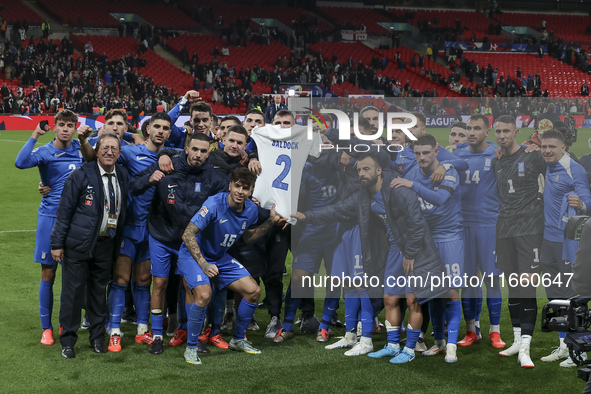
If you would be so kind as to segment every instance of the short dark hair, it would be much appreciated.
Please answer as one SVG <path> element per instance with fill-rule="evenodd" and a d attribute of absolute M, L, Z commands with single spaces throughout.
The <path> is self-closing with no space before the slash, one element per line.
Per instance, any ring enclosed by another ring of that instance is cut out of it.
<path fill-rule="evenodd" d="M 217 127 L 219 124 L 219 117 L 215 114 L 212 113 L 212 123 L 214 127 Z"/>
<path fill-rule="evenodd" d="M 495 124 L 499 122 L 504 123 L 511 124 L 515 126 L 516 126 L 516 121 L 514 117 L 510 115 L 502 115 L 495 120 Z M 485 115 L 481 115 L 479 116 L 483 116 Z"/>
<path fill-rule="evenodd" d="M 563 133 L 555 129 L 551 129 L 546 131 L 541 135 L 541 140 L 553 138 L 559 140 L 564 145 L 565 141 Z"/>
<path fill-rule="evenodd" d="M 68 109 L 65 109 L 60 111 L 56 114 L 54 119 L 56 124 L 59 121 L 72 122 L 76 124 L 77 124 L 78 120 L 78 116 L 72 111 Z"/>
<path fill-rule="evenodd" d="M 163 112 L 156 112 L 149 120 L 149 125 L 151 125 L 157 120 L 163 120 L 169 122 L 169 123 L 171 127 L 173 123 L 171 118 L 167 113 Z"/>
<path fill-rule="evenodd" d="M 249 114 L 256 114 L 262 116 L 263 118 L 265 117 L 263 112 L 257 109 L 250 109 L 250 110 L 246 112 L 245 116 L 245 120 Z"/>
<path fill-rule="evenodd" d="M 429 134 L 424 134 L 418 137 L 417 136 L 417 140 L 413 142 L 413 147 L 419 145 L 428 145 L 434 148 L 437 147 L 437 142 L 434 136 Z"/>
<path fill-rule="evenodd" d="M 121 147 L 121 142 L 117 134 L 111 132 L 107 132 L 99 135 L 96 142 L 95 151 L 99 150 L 103 140 L 106 138 L 113 138 L 117 140 L 119 145 L 119 150 Z"/>
<path fill-rule="evenodd" d="M 469 121 L 473 121 L 482 120 L 486 127 L 489 128 L 490 126 L 489 120 L 488 117 L 482 114 L 473 114 L 469 119 Z M 501 119 L 502 117 L 498 118 Z"/>
<path fill-rule="evenodd" d="M 456 127 L 461 128 L 465 130 L 467 126 L 466 123 L 460 121 L 460 122 L 453 123 L 450 127 L 450 129 Z"/>
<path fill-rule="evenodd" d="M 232 172 L 231 177 L 231 183 L 238 183 L 242 185 L 250 187 L 254 187 L 256 180 L 256 175 L 249 170 L 245 167 L 238 167 Z"/>
<path fill-rule="evenodd" d="M 236 123 L 237 125 L 241 125 L 240 119 L 235 116 L 231 115 L 225 117 L 220 119 L 220 124 L 226 121 L 232 121 Z"/>
<path fill-rule="evenodd" d="M 115 116 L 120 116 L 127 121 L 128 117 L 128 115 L 124 110 L 120 109 L 110 109 L 105 115 L 105 122 L 109 120 Z"/>
<path fill-rule="evenodd" d="M 367 152 L 361 153 L 358 157 L 358 162 L 367 158 L 371 158 L 374 163 L 377 166 L 384 168 L 384 167 L 380 161 L 380 158 L 377 153 L 373 152 L 369 151 L 371 152 Z"/>
<path fill-rule="evenodd" d="M 295 124 L 295 118 L 294 114 L 290 111 L 286 109 L 281 109 L 275 114 L 275 118 L 276 117 L 290 116 L 292 119 Z"/>
<path fill-rule="evenodd" d="M 231 132 L 233 132 L 245 136 L 247 143 L 250 139 L 250 138 L 247 131 L 243 126 L 239 125 L 233 125 L 235 126 L 231 126 L 227 129 L 226 136 Z"/>
<path fill-rule="evenodd" d="M 417 119 L 417 121 L 419 121 L 424 125 L 426 125 L 427 121 L 425 115 L 419 112 L 414 111 L 410 113 L 415 116 Z"/>
<path fill-rule="evenodd" d="M 202 133 L 194 133 L 192 134 L 191 134 L 189 139 L 187 145 L 190 144 L 191 141 L 196 140 L 204 141 L 210 143 L 210 137 Z"/>
<path fill-rule="evenodd" d="M 380 112 L 378 108 L 374 106 L 370 105 L 361 109 L 360 114 L 360 116 L 363 116 L 364 113 L 371 110 L 375 111 L 379 113 Z"/>
<path fill-rule="evenodd" d="M 193 104 L 190 109 L 190 116 L 192 117 L 193 112 L 205 112 L 207 113 L 211 116 L 213 116 L 212 108 L 210 104 L 203 102 L 196 102 L 198 103 Z"/>

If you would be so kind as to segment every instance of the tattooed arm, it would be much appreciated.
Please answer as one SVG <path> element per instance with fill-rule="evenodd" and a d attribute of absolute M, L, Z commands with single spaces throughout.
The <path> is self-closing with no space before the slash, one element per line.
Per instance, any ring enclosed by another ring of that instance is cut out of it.
<path fill-rule="evenodd" d="M 274 205 L 270 213 L 270 218 L 262 224 L 252 230 L 248 230 L 244 233 L 242 237 L 246 243 L 253 243 L 265 234 L 275 225 L 282 225 L 286 223 L 287 219 L 282 217 L 276 213 Z"/>
<path fill-rule="evenodd" d="M 189 222 L 189 224 L 185 230 L 182 236 L 182 240 L 184 241 L 185 245 L 194 259 L 199 265 L 203 271 L 207 276 L 211 278 L 219 274 L 218 268 L 215 264 L 211 264 L 207 262 L 203 256 L 199 246 L 196 240 L 196 235 L 201 231 L 193 222 Z"/>

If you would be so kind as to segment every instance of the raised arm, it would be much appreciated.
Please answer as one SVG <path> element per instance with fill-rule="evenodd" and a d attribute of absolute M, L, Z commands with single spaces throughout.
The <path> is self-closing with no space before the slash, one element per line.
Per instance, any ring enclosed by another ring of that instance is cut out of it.
<path fill-rule="evenodd" d="M 45 124 L 44 128 L 41 128 L 39 123 L 30 138 L 20 150 L 15 161 L 15 166 L 20 169 L 25 169 L 35 167 L 40 161 L 40 156 L 32 154 L 39 137 L 45 134 L 49 131 L 49 126 Z"/>

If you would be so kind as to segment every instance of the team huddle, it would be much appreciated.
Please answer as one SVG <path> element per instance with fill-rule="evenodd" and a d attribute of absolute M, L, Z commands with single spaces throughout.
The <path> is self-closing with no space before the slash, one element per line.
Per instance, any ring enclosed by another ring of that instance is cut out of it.
<path fill-rule="evenodd" d="M 539 134 L 541 145 L 518 145 L 516 119 L 504 114 L 491 123 L 487 116 L 475 114 L 465 123 L 455 123 L 450 130 L 450 146 L 443 149 L 427 131 L 425 115 L 413 112 L 416 123 L 406 134 L 403 126 L 384 139 L 380 111 L 371 105 L 360 110 L 359 133 L 374 136 L 373 147 L 395 145 L 403 149 L 357 151 L 350 146 L 363 142 L 353 135 L 344 141 L 334 129 L 315 130 L 310 139 L 305 128 L 296 124 L 293 113 L 277 105 L 268 117 L 259 110 L 247 111 L 243 122 L 232 116 L 219 119 L 195 91 L 189 91 L 169 113 L 157 113 L 148 120 L 143 137 L 127 132 L 127 113 L 114 109 L 105 114 L 105 126 L 96 133 L 85 125 L 76 132 L 77 115 L 65 109 L 55 116 L 55 140 L 35 149 L 38 138 L 50 130 L 42 122 L 16 157 L 17 168 L 39 167 L 43 199 L 39 208 L 34 260 L 41 264 L 42 275 L 38 294 L 43 345 L 53 345 L 53 285 L 58 263 L 62 263 L 62 291 L 59 317 L 62 357 L 72 358 L 84 308 L 94 352 L 122 352 L 121 324 L 126 302 L 126 290 L 130 287 L 137 318 L 136 343 L 148 345 L 151 355 L 163 353 L 165 332 L 173 335 L 168 346 L 187 344 L 184 356 L 187 363 L 202 364 L 198 353 L 210 353 L 206 345 L 254 354 L 262 353 L 247 339 L 247 330 L 259 329 L 254 317 L 263 284 L 271 320 L 263 336 L 279 344 L 293 338 L 298 309 L 302 310 L 302 331 L 316 333 L 316 341 L 327 344 L 333 335 L 330 325 L 340 324 L 336 312 L 343 297 L 346 335 L 324 348 L 346 349 L 345 356 L 388 357 L 393 364 L 412 362 L 417 351 L 426 356 L 444 355 L 445 363 L 458 362 L 458 347 L 470 346 L 482 338 L 479 325 L 484 290 L 465 279 L 485 276 L 490 342 L 504 357 L 517 356 L 521 367 L 534 368 L 530 350 L 537 315 L 536 280 L 542 272 L 553 280 L 546 289 L 549 300 L 571 298 L 568 281 L 577 244 L 564 238 L 565 219 L 586 212 L 591 203 L 591 194 L 585 169 L 568 153 L 562 131 L 551 129 Z M 327 289 L 321 320 L 314 313 L 314 289 L 304 279 L 320 272 L 322 264 L 327 275 L 350 279 L 343 287 Z M 500 333 L 503 285 L 508 287 L 508 306 L 515 340 L 507 349 Z M 559 347 L 541 361 L 562 361 L 561 366 L 574 366 L 561 334 Z M 382 329 L 377 316 L 384 310 L 387 345 L 374 352 L 372 335 Z M 288 250 L 293 254 L 291 280 L 287 290 L 282 323 L 283 277 Z M 180 128 L 174 124 L 185 108 L 189 110 L 191 124 Z M 377 286 L 359 285 L 354 279 L 369 276 L 379 279 Z M 435 343 L 428 349 L 424 340 L 431 322 Z M 435 287 L 428 284 L 433 275 L 450 279 Z M 462 314 L 468 331 L 459 341 Z M 233 330 L 229 343 L 222 337 L 222 330 Z M 492 130 L 498 144 L 487 140 Z M 395 124 L 407 123 L 402 116 Z"/>

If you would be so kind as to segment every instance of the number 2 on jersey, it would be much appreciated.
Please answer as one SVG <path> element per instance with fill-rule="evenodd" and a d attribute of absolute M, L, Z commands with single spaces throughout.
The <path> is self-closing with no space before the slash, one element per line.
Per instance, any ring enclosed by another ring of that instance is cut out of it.
<path fill-rule="evenodd" d="M 290 170 L 291 166 L 291 158 L 287 155 L 283 154 L 277 157 L 276 165 L 281 165 L 285 163 L 285 166 L 282 171 L 279 175 L 272 183 L 272 187 L 287 191 L 289 186 L 288 183 L 283 182 Z"/>

